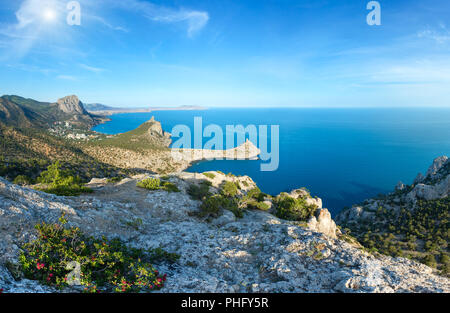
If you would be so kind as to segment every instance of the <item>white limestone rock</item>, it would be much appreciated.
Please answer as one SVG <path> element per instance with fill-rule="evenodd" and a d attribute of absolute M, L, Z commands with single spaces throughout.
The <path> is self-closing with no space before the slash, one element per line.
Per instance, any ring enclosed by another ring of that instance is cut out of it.
<path fill-rule="evenodd" d="M 33 281 L 25 280 L 14 281 L 4 263 L 17 261 L 20 246 L 36 237 L 34 225 L 42 221 L 55 222 L 62 212 L 66 212 L 70 226 L 77 226 L 86 234 L 94 236 L 119 237 L 128 245 L 139 248 L 150 248 L 161 247 L 167 251 L 179 254 L 180 258 L 175 265 L 163 263 L 156 265 L 159 271 L 167 274 L 167 283 L 161 292 L 378 292 L 450 292 L 449 279 L 434 274 L 431 268 L 406 259 L 370 255 L 346 242 L 280 219 L 266 212 L 254 210 L 246 212 L 242 219 L 232 220 L 230 213 L 224 213 L 230 219 L 220 227 L 213 223 L 209 223 L 190 214 L 199 208 L 200 202 L 191 200 L 184 190 L 187 183 L 182 176 L 191 177 L 191 173 L 172 176 L 171 181 L 177 184 L 182 192 L 149 191 L 136 187 L 136 182 L 143 177 L 129 179 L 117 184 L 106 184 L 91 194 L 74 197 L 58 197 L 11 184 L 0 178 L 0 256 L 0 287 L 6 292 L 57 292 Z M 316 229 L 333 230 L 333 223 L 326 209 L 322 209 L 316 216 Z M 126 221 L 142 220 L 138 228 L 128 227 Z"/>

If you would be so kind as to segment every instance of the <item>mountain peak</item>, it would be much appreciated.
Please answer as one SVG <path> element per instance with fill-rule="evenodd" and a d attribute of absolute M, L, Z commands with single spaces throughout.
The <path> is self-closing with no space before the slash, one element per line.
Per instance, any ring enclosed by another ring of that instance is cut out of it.
<path fill-rule="evenodd" d="M 87 114 L 87 112 L 84 107 L 83 104 L 76 95 L 71 95 L 59 99 L 57 102 L 58 106 L 59 109 L 66 113 L 73 114 Z"/>

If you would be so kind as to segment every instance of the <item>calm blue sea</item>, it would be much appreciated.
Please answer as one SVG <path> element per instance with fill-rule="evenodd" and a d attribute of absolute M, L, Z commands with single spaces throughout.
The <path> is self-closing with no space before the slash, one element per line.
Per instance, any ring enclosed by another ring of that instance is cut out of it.
<path fill-rule="evenodd" d="M 450 109 L 286 109 L 282 108 L 254 109 L 220 109 L 201 111 L 160 111 L 149 113 L 140 113 L 118 114 L 111 116 L 112 121 L 94 128 L 97 132 L 116 134 L 131 130 L 153 117 L 162 122 L 163 130 L 171 132 L 173 127 L 178 124 L 186 124 L 193 130 L 194 117 L 199 116 L 203 117 L 203 125 L 214 124 L 222 126 L 233 124 L 280 125 L 280 161 L 278 170 L 271 172 L 260 172 L 260 161 L 213 161 L 197 163 L 187 171 L 202 172 L 210 170 L 217 170 L 238 175 L 250 175 L 265 193 L 275 194 L 301 187 L 307 187 L 313 194 L 322 198 L 325 206 L 334 214 L 346 207 L 382 193 L 391 191 L 399 180 L 410 184 L 418 172 L 425 172 L 433 159 L 441 155 L 450 155 Z"/>

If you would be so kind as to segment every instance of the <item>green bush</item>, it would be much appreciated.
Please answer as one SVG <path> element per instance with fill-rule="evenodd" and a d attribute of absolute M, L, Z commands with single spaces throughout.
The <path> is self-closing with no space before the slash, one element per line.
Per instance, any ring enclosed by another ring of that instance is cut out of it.
<path fill-rule="evenodd" d="M 148 178 L 137 183 L 137 187 L 138 187 L 150 190 L 159 190 L 161 187 L 161 181 L 157 178 Z"/>
<path fill-rule="evenodd" d="M 205 172 L 204 174 L 203 172 L 203 175 L 211 179 L 214 179 L 215 177 L 216 176 L 212 173 Z"/>
<path fill-rule="evenodd" d="M 210 196 L 210 192 L 209 191 L 211 184 L 209 181 L 202 181 L 199 185 L 193 184 L 192 184 L 188 187 L 187 192 L 191 197 L 194 200 L 202 200 L 205 198 Z"/>
<path fill-rule="evenodd" d="M 176 185 L 170 182 L 165 181 L 161 182 L 160 179 L 156 178 L 149 178 L 137 183 L 137 186 L 143 188 L 150 190 L 164 190 L 170 192 L 180 192 L 180 191 Z"/>
<path fill-rule="evenodd" d="M 424 257 L 423 262 L 424 264 L 430 267 L 435 268 L 437 267 L 437 264 L 435 256 L 432 254 L 428 254 Z"/>
<path fill-rule="evenodd" d="M 270 208 L 269 205 L 263 202 L 258 202 L 256 206 L 257 206 L 257 209 L 264 211 L 270 210 L 268 209 Z"/>
<path fill-rule="evenodd" d="M 281 195 L 276 198 L 274 202 L 276 209 L 276 216 L 280 218 L 288 220 L 301 221 L 307 221 L 312 215 L 313 217 L 317 207 L 314 205 L 308 205 L 305 199 L 301 198 L 295 199 L 289 196 L 285 195 Z"/>
<path fill-rule="evenodd" d="M 163 182 L 161 188 L 161 189 L 165 190 L 169 192 L 180 192 L 179 188 L 174 184 L 170 182 Z"/>
<path fill-rule="evenodd" d="M 238 188 L 235 183 L 228 181 L 226 181 L 223 185 L 221 191 L 221 193 L 225 196 L 229 197 L 233 197 L 237 196 L 238 192 Z"/>
<path fill-rule="evenodd" d="M 223 197 L 220 195 L 214 195 L 204 199 L 200 207 L 200 211 L 199 216 L 202 217 L 210 216 L 215 217 L 219 216 L 220 211 L 223 205 Z"/>
<path fill-rule="evenodd" d="M 117 177 L 112 177 L 107 179 L 107 183 L 111 183 L 113 184 L 121 182 L 123 179 L 123 177 L 119 176 L 115 176 Z"/>
<path fill-rule="evenodd" d="M 247 196 L 248 196 L 258 201 L 259 202 L 264 201 L 265 194 L 261 192 L 261 190 L 257 187 L 255 187 L 247 192 Z"/>
<path fill-rule="evenodd" d="M 243 212 L 239 205 L 237 198 L 229 198 L 224 196 L 220 194 L 214 194 L 216 195 L 209 196 L 203 199 L 203 201 L 200 207 L 200 211 L 198 215 L 201 217 L 216 217 L 220 216 L 221 211 L 225 209 L 231 211 L 236 217 L 241 218 L 243 217 Z"/>
<path fill-rule="evenodd" d="M 32 184 L 32 180 L 27 176 L 23 175 L 19 175 L 14 179 L 13 183 L 19 185 L 30 185 Z"/>
<path fill-rule="evenodd" d="M 44 184 L 46 187 L 40 187 L 36 189 L 49 193 L 54 194 L 61 196 L 77 196 L 83 193 L 88 193 L 92 192 L 92 190 L 84 186 L 79 176 L 71 176 L 69 171 L 61 170 L 59 161 L 58 161 L 48 167 L 47 170 L 42 172 L 38 178 L 38 182 Z"/>
<path fill-rule="evenodd" d="M 167 275 L 160 275 L 149 262 L 153 255 L 152 251 L 146 251 L 141 249 L 129 248 L 118 239 L 107 240 L 106 238 L 96 239 L 85 235 L 77 228 L 68 228 L 64 226 L 67 222 L 62 215 L 58 223 L 50 224 L 43 223 L 35 226 L 38 232 L 38 238 L 22 247 L 23 251 L 19 258 L 20 267 L 26 278 L 39 281 L 44 284 L 63 289 L 72 282 L 72 268 L 67 266 L 73 262 L 80 265 L 80 273 L 77 284 L 81 284 L 86 292 L 134 292 L 158 290 L 162 288 Z"/>

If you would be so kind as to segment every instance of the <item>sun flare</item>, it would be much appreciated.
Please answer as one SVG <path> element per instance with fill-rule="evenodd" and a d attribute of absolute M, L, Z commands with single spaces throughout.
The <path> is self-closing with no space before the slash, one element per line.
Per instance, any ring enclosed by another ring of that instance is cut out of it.
<path fill-rule="evenodd" d="M 44 10 L 42 15 L 45 21 L 49 22 L 55 20 L 56 16 L 56 12 L 52 9 L 50 8 L 48 8 Z"/>

